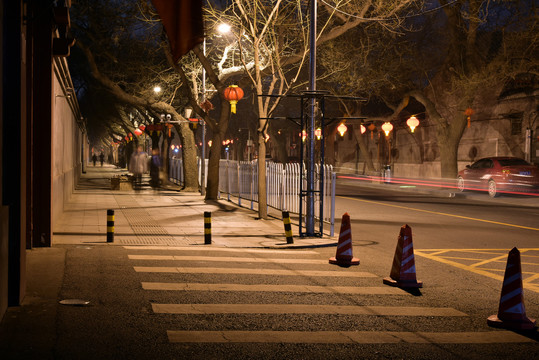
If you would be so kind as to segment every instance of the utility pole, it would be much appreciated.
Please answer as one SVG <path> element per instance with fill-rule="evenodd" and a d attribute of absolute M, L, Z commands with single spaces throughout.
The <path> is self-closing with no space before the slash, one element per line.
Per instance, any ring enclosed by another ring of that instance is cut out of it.
<path fill-rule="evenodd" d="M 205 140 L 205 136 L 206 128 L 204 119 L 202 119 L 202 137 L 201 160 L 201 195 L 204 196 L 206 192 L 205 187 L 205 146 L 206 148 Z M 204 67 L 202 67 L 202 99 L 201 103 L 205 102 L 206 94 L 206 72 Z M 203 45 L 203 55 L 206 56 L 206 39 L 204 36 Z"/>
<path fill-rule="evenodd" d="M 306 164 L 307 178 L 306 201 L 306 236 L 314 236 L 315 187 L 314 189 L 315 171 L 315 129 L 316 107 L 316 38 L 317 16 L 317 0 L 311 0 L 310 27 L 310 68 L 309 91 L 312 95 L 310 102 L 310 108 L 308 113 L 307 130 L 307 160 Z"/>

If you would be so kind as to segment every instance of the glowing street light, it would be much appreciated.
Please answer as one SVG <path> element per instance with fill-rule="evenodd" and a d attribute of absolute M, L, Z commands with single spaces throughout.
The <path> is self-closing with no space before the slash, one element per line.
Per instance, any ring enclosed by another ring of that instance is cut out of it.
<path fill-rule="evenodd" d="M 226 33 L 230 32 L 231 28 L 231 26 L 225 23 L 220 23 L 222 24 L 218 25 L 217 30 L 221 33 Z"/>
<path fill-rule="evenodd" d="M 162 90 L 160 86 L 158 85 L 156 85 L 153 89 L 153 91 L 157 94 L 161 92 Z"/>

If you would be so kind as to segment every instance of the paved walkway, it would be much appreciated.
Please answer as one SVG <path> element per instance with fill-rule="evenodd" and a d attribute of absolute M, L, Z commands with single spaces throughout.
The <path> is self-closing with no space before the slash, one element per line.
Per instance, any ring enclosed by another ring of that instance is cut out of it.
<path fill-rule="evenodd" d="M 162 190 L 155 190 L 148 186 L 148 179 L 142 179 L 145 184 L 141 190 L 111 190 L 110 177 L 125 174 L 125 170 L 117 169 L 109 164 L 102 167 L 89 166 L 65 208 L 63 215 L 53 223 L 53 246 L 60 244 L 155 245 L 183 246 L 204 244 L 204 212 L 211 212 L 212 246 L 239 247 L 285 247 L 328 246 L 336 243 L 336 238 L 327 236 L 320 238 L 304 239 L 296 238 L 295 243 L 290 245 L 286 243 L 283 222 L 277 218 L 266 220 L 257 219 L 257 212 L 239 206 L 226 200 L 207 201 L 198 193 L 180 191 L 179 186 L 171 186 Z M 115 210 L 115 234 L 113 243 L 106 243 L 107 221 L 107 209 Z M 298 227 L 293 225 L 293 234 L 298 235 Z"/>

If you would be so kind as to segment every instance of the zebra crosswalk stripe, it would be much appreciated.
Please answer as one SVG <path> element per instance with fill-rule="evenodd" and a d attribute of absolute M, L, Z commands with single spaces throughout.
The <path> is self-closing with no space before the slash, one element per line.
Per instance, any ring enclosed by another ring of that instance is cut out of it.
<path fill-rule="evenodd" d="M 197 261 L 230 262 L 237 262 L 268 263 L 286 263 L 309 264 L 327 264 L 327 260 L 313 259 L 304 259 L 282 258 L 257 258 L 235 257 L 225 257 L 203 256 L 185 256 L 163 255 L 128 255 L 128 258 L 132 260 L 164 260 L 187 261 Z"/>
<path fill-rule="evenodd" d="M 294 276 L 323 277 L 339 277 L 344 278 L 348 277 L 361 278 L 373 278 L 378 276 L 369 272 L 346 271 L 327 271 L 305 270 L 266 269 L 238 268 L 195 267 L 156 267 L 134 266 L 134 270 L 137 272 L 158 273 L 173 273 L 206 274 L 229 274 L 252 275 Z"/>
<path fill-rule="evenodd" d="M 299 343 L 322 344 L 395 344 L 399 343 L 422 344 L 436 343 L 455 344 L 489 344 L 534 342 L 534 340 L 510 331 L 466 332 L 406 332 L 384 331 L 321 331 L 313 332 L 291 331 L 176 331 L 168 330 L 167 334 L 170 342 L 175 343 Z"/>
<path fill-rule="evenodd" d="M 124 249 L 129 250 L 145 250 L 173 251 L 207 251 L 209 250 L 213 252 L 232 252 L 255 253 L 278 254 L 287 254 L 291 255 L 300 254 L 319 254 L 315 251 L 311 250 L 297 250 L 263 249 L 239 248 L 226 248 L 222 247 L 202 248 L 194 246 L 160 246 L 157 245 L 153 246 L 123 246 Z"/>
<path fill-rule="evenodd" d="M 152 308 L 155 313 L 180 314 L 328 314 L 390 316 L 428 316 L 447 317 L 452 316 L 463 317 L 468 315 L 455 309 L 451 308 L 419 307 L 385 306 L 359 306 L 325 305 L 289 304 L 161 304 L 153 303 Z"/>
<path fill-rule="evenodd" d="M 346 294 L 371 295 L 412 295 L 407 292 L 397 287 L 363 287 L 325 286 L 295 285 L 265 285 L 225 284 L 219 283 L 215 284 L 203 283 L 173 283 L 151 282 L 142 282 L 143 289 L 148 290 L 183 291 L 223 291 L 262 292 L 281 292 L 304 293 L 323 293 Z"/>

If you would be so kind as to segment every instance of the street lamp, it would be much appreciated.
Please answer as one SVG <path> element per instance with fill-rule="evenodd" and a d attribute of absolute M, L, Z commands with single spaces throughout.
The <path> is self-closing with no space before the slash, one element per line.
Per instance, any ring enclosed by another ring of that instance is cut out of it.
<path fill-rule="evenodd" d="M 219 32 L 224 34 L 230 32 L 231 28 L 231 26 L 225 23 L 222 23 L 216 27 Z"/>
<path fill-rule="evenodd" d="M 158 85 L 156 85 L 153 89 L 153 91 L 157 94 L 161 92 L 162 90 L 160 86 Z"/>

